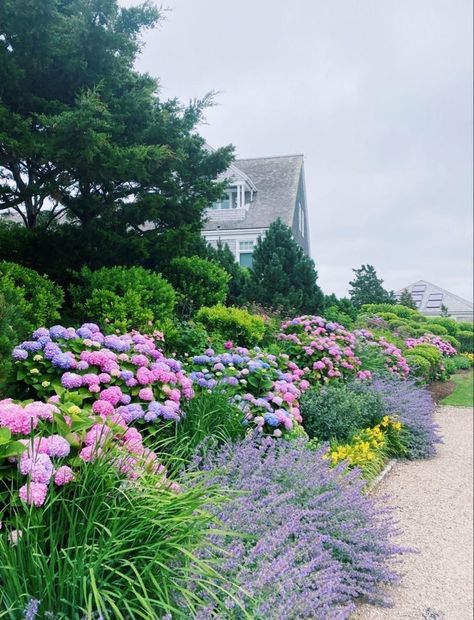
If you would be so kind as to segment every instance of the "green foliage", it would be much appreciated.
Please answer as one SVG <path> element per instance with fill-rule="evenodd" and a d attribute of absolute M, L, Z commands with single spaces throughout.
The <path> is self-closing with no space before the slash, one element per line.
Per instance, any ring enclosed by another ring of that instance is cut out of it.
<path fill-rule="evenodd" d="M 471 372 L 454 375 L 452 379 L 456 385 L 454 392 L 453 392 L 441 401 L 443 405 L 447 405 L 467 407 L 473 407 L 474 401 L 474 379 L 473 372 Z"/>
<path fill-rule="evenodd" d="M 425 327 L 426 327 L 425 331 L 428 333 L 431 333 L 435 335 L 444 336 L 448 334 L 448 330 L 443 326 L 439 324 L 432 322 L 428 322 L 430 323 L 427 323 Z"/>
<path fill-rule="evenodd" d="M 80 321 L 85 320 L 97 321 L 106 332 L 125 332 L 135 329 L 146 332 L 151 332 L 172 317 L 175 300 L 175 293 L 172 287 L 161 275 L 139 267 L 128 268 L 124 267 L 103 268 L 93 272 L 85 266 L 78 275 L 78 284 L 70 286 L 70 294 L 74 308 Z"/>
<path fill-rule="evenodd" d="M 470 331 L 463 329 L 465 330 L 459 330 L 457 337 L 457 339 L 459 342 L 459 349 L 461 352 L 474 353 L 474 331 Z"/>
<path fill-rule="evenodd" d="M 436 317 L 429 319 L 429 325 L 431 330 L 432 325 L 440 325 L 445 328 L 450 335 L 456 338 L 458 333 L 460 323 L 459 325 L 455 320 L 444 317 Z"/>
<path fill-rule="evenodd" d="M 337 383 L 319 388 L 313 388 L 304 394 L 301 400 L 301 411 L 303 419 L 303 426 L 310 438 L 316 438 L 320 441 L 326 441 L 335 440 L 341 442 L 349 442 L 357 432 L 364 428 L 373 426 L 381 420 L 384 414 L 383 404 L 380 395 L 374 391 L 351 389 L 352 387 L 341 383 Z"/>
<path fill-rule="evenodd" d="M 253 346 L 261 342 L 265 333 L 265 322 L 262 316 L 252 314 L 243 308 L 227 307 L 221 305 L 217 305 L 212 307 L 202 307 L 198 312 L 196 316 L 196 321 L 204 325 L 208 332 L 212 334 L 217 332 L 223 340 L 231 340 L 234 344 L 242 346 Z"/>
<path fill-rule="evenodd" d="M 436 346 L 428 344 L 420 344 L 406 351 L 405 356 L 411 368 L 413 363 L 413 357 L 417 357 L 416 364 L 420 369 L 414 368 L 414 372 L 415 376 L 422 376 L 429 380 L 433 380 L 437 378 L 441 375 L 441 367 L 443 362 L 442 355 Z M 428 374 L 426 374 L 426 364 L 420 364 L 418 358 L 422 358 L 426 360 L 430 366 Z"/>
<path fill-rule="evenodd" d="M 248 269 L 240 266 L 236 261 L 234 255 L 226 243 L 224 244 L 219 240 L 216 248 L 209 245 L 207 249 L 207 253 L 209 258 L 217 263 L 226 270 L 230 276 L 229 285 L 229 289 L 226 302 L 230 305 L 243 305 L 247 300 L 245 296 L 250 278 L 250 273 Z"/>
<path fill-rule="evenodd" d="M 416 305 L 414 301 L 410 292 L 406 289 L 405 288 L 402 292 L 398 301 L 399 304 L 407 307 L 412 309 L 416 309 Z"/>
<path fill-rule="evenodd" d="M 205 561 L 196 559 L 196 552 L 203 543 L 214 520 L 204 506 L 218 500 L 215 490 L 203 488 L 199 483 L 177 494 L 164 489 L 157 477 L 138 483 L 124 485 L 123 480 L 112 466 L 98 462 L 82 466 L 76 481 L 49 495 L 45 507 L 27 509 L 17 505 L 14 517 L 4 522 L 0 535 L 0 606 L 7 618 L 21 618 L 30 597 L 41 601 L 39 618 L 47 617 L 48 610 L 55 617 L 76 620 L 83 618 L 91 620 L 99 615 L 108 620 L 160 618 L 169 613 L 178 619 L 194 617 L 194 604 L 199 603 L 191 589 L 207 582 L 218 588 L 220 579 L 215 570 Z M 13 529 L 21 530 L 23 536 L 14 546 L 8 542 L 8 532 Z"/>
<path fill-rule="evenodd" d="M 164 328 L 164 333 L 165 337 L 164 348 L 165 352 L 171 355 L 176 354 L 178 358 L 182 358 L 199 354 L 209 347 L 211 343 L 210 336 L 203 325 L 194 321 L 177 321 L 167 323 Z"/>
<path fill-rule="evenodd" d="M 180 306 L 180 314 L 187 317 L 203 306 L 211 306 L 215 304 L 224 303 L 227 297 L 230 275 L 219 265 L 213 261 L 195 256 L 191 257 L 180 257 L 172 260 L 166 273 L 178 294 L 178 302 Z"/>
<path fill-rule="evenodd" d="M 473 332 L 474 330 L 474 323 L 468 322 L 457 323 L 458 331 L 458 332 L 461 331 Z"/>
<path fill-rule="evenodd" d="M 348 329 L 352 329 L 354 325 L 354 321 L 350 316 L 339 309 L 338 306 L 333 305 L 326 308 L 324 312 L 324 318 L 329 321 L 332 321 L 344 326 Z"/>
<path fill-rule="evenodd" d="M 358 269 L 353 269 L 355 276 L 354 280 L 348 283 L 350 284 L 349 294 L 352 302 L 356 308 L 360 308 L 365 305 L 370 304 L 395 304 L 395 298 L 392 292 L 387 291 L 382 287 L 383 280 L 378 278 L 375 270 L 372 265 L 363 265 Z"/>
<path fill-rule="evenodd" d="M 363 314 L 380 316 L 380 313 L 388 313 L 393 314 L 402 319 L 407 319 L 416 320 L 416 317 L 421 316 L 418 312 L 404 306 L 398 305 L 393 305 L 389 303 L 364 303 L 360 310 Z"/>
<path fill-rule="evenodd" d="M 27 338 L 30 333 L 39 326 L 54 324 L 59 318 L 59 310 L 63 302 L 64 295 L 62 289 L 47 278 L 32 270 L 17 264 L 3 261 L 0 265 L 0 374 L 4 374 L 8 369 L 11 351 L 16 344 Z"/>
<path fill-rule="evenodd" d="M 268 308 L 276 309 L 287 315 L 304 314 L 323 314 L 324 299 L 323 294 L 317 284 L 317 274 L 313 261 L 304 254 L 303 250 L 293 238 L 291 229 L 279 219 L 271 224 L 264 237 L 259 237 L 253 253 L 253 263 L 251 271 L 251 277 L 247 290 L 247 298 Z"/>
<path fill-rule="evenodd" d="M 431 362 L 425 357 L 412 352 L 413 350 L 405 352 L 405 357 L 409 365 L 410 369 L 410 374 L 414 375 L 414 376 L 423 378 L 425 381 L 429 381 L 431 375 L 431 371 L 432 367 Z"/>
<path fill-rule="evenodd" d="M 198 450 L 201 455 L 224 443 L 232 442 L 244 437 L 247 428 L 244 424 L 242 410 L 229 402 L 230 393 L 223 389 L 206 392 L 201 392 L 183 406 L 184 417 L 180 422 L 170 424 L 167 430 L 167 439 L 160 443 L 160 458 L 166 463 L 170 459 L 169 468 L 181 468 L 188 463 Z M 166 430 L 161 434 L 166 435 Z"/>

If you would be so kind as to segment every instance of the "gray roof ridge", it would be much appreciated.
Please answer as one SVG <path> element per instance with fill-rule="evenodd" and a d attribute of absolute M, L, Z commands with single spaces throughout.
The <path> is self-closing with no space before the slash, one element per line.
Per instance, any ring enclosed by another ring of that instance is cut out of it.
<path fill-rule="evenodd" d="M 473 306 L 473 302 L 470 301 L 457 295 L 438 285 L 433 283 L 426 280 L 421 279 L 409 285 L 408 286 L 401 289 L 398 289 L 402 291 L 411 287 L 421 282 L 430 285 L 439 289 L 453 297 L 457 298 L 460 301 L 464 303 L 468 303 L 469 305 Z"/>
<path fill-rule="evenodd" d="M 242 161 L 250 161 L 268 159 L 275 159 L 288 158 L 299 157 L 304 158 L 304 154 L 302 153 L 297 153 L 295 154 L 282 155 L 272 156 L 248 157 L 244 158 L 237 158 L 234 160 L 235 162 Z"/>

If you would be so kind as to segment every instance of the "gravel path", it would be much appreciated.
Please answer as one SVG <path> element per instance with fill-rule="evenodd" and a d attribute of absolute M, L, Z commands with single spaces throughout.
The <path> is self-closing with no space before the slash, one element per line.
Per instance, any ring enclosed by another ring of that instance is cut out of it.
<path fill-rule="evenodd" d="M 378 495 L 390 494 L 392 505 L 397 506 L 397 514 L 403 533 L 399 540 L 402 545 L 418 549 L 419 553 L 405 556 L 401 585 L 387 590 L 395 605 L 391 608 L 379 608 L 368 605 L 361 606 L 352 620 L 473 620 L 473 408 L 444 406 L 437 409 L 436 418 L 441 428 L 444 442 L 438 449 L 438 455 L 430 460 L 397 463 L 374 492 Z"/>

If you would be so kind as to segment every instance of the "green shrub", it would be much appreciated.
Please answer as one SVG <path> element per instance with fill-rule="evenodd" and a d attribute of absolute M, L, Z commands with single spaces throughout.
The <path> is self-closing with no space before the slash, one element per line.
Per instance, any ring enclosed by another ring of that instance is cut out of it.
<path fill-rule="evenodd" d="M 198 312 L 196 316 L 196 321 L 203 324 L 209 333 L 217 333 L 225 340 L 231 340 L 235 344 L 242 346 L 253 346 L 257 344 L 263 339 L 265 332 L 265 322 L 263 317 L 249 313 L 247 310 L 241 308 L 227 307 L 220 305 L 216 305 L 212 307 L 202 307 Z"/>
<path fill-rule="evenodd" d="M 445 317 L 437 317 L 429 319 L 428 324 L 430 328 L 432 324 L 439 325 L 445 328 L 450 335 L 455 337 L 457 336 L 459 323 L 452 319 Z"/>
<path fill-rule="evenodd" d="M 417 310 L 413 310 L 405 306 L 400 305 L 384 304 L 366 304 L 362 306 L 361 311 L 362 313 L 372 315 L 376 315 L 380 316 L 380 313 L 389 313 L 394 315 L 399 318 L 410 319 L 420 314 Z"/>
<path fill-rule="evenodd" d="M 180 312 L 184 316 L 189 316 L 203 306 L 210 306 L 225 302 L 228 294 L 230 276 L 225 269 L 213 261 L 195 256 L 191 257 L 181 257 L 173 259 L 170 263 L 167 275 L 177 292 Z"/>
<path fill-rule="evenodd" d="M 427 333 L 431 333 L 435 335 L 443 336 L 448 334 L 449 333 L 447 329 L 442 325 L 436 323 L 430 322 L 425 325 L 425 330 Z"/>
<path fill-rule="evenodd" d="M 405 353 L 410 357 L 414 355 L 424 358 L 430 365 L 430 370 L 427 378 L 431 380 L 438 378 L 441 374 L 441 370 L 443 363 L 443 357 L 437 347 L 429 344 L 420 344 L 409 350 Z M 408 361 L 410 366 L 410 358 Z"/>
<path fill-rule="evenodd" d="M 173 493 L 163 488 L 158 477 L 126 485 L 113 466 L 99 462 L 83 464 L 76 480 L 54 493 L 50 493 L 44 507 L 27 509 L 19 505 L 11 508 L 15 514 L 3 524 L 0 536 L 0 607 L 8 618 L 34 617 L 23 613 L 30 598 L 40 601 L 39 618 L 53 617 L 74 620 L 99 618 L 122 620 L 129 618 L 161 618 L 167 614 L 179 620 L 194 617 L 194 605 L 200 602 L 195 596 L 196 586 L 204 580 L 212 587 L 219 587 L 219 577 L 214 569 L 202 559 L 197 560 L 195 554 L 207 538 L 207 531 L 214 521 L 206 507 L 218 499 L 215 491 L 195 482 L 192 487 Z M 8 535 L 11 529 L 21 530 L 22 536 L 17 544 L 9 544 Z"/>
<path fill-rule="evenodd" d="M 352 329 L 354 325 L 354 320 L 346 313 L 342 311 L 336 306 L 331 306 L 326 308 L 324 312 L 324 318 L 329 321 L 335 322 L 342 325 L 348 329 Z"/>
<path fill-rule="evenodd" d="M 46 277 L 32 270 L 16 264 L 3 261 L 0 265 L 0 375 L 7 371 L 10 361 L 10 353 L 15 345 L 28 337 L 33 330 L 41 326 L 54 324 L 60 318 L 59 311 L 64 297 L 62 289 Z"/>
<path fill-rule="evenodd" d="M 211 345 L 210 335 L 202 324 L 191 321 L 177 321 L 169 322 L 164 328 L 165 341 L 163 349 L 169 354 L 176 354 L 180 359 L 187 355 L 191 356 L 200 354 Z"/>
<path fill-rule="evenodd" d="M 64 299 L 64 294 L 61 288 L 47 277 L 33 270 L 14 263 L 4 261 L 0 263 L 0 294 L 5 289 L 11 290 L 12 286 L 17 291 L 22 301 L 21 310 L 23 317 L 30 325 L 32 329 L 41 326 L 50 325 L 58 320 L 60 316 L 59 312 Z"/>
<path fill-rule="evenodd" d="M 79 321 L 97 321 L 107 334 L 116 331 L 125 332 L 135 329 L 149 333 L 165 324 L 172 316 L 175 303 L 175 293 L 172 286 L 159 274 L 140 267 L 122 267 L 118 266 L 91 271 L 85 266 L 78 275 L 78 284 L 71 285 L 70 290 L 71 299 Z"/>
<path fill-rule="evenodd" d="M 431 376 L 432 366 L 430 361 L 424 357 L 413 352 L 405 352 L 405 357 L 409 365 L 410 369 L 410 373 L 416 377 L 420 377 L 427 381 L 429 380 Z"/>
<path fill-rule="evenodd" d="M 474 352 L 474 332 L 466 330 L 460 330 L 458 333 L 457 339 L 459 342 L 459 351 L 464 352 L 470 353 Z"/>
<path fill-rule="evenodd" d="M 453 362 L 455 366 L 456 370 L 466 370 L 470 369 L 471 365 L 470 361 L 466 356 L 461 354 L 462 355 L 458 355 L 451 358 L 447 358 L 445 361 L 449 360 Z"/>
<path fill-rule="evenodd" d="M 442 335 L 442 340 L 449 343 L 453 346 L 458 350 L 460 349 L 461 345 L 460 340 L 452 336 L 448 335 Z"/>
<path fill-rule="evenodd" d="M 460 331 L 464 331 L 473 332 L 474 330 L 474 323 L 470 322 L 461 322 L 459 323 L 458 324 L 458 332 Z"/>
<path fill-rule="evenodd" d="M 365 391 L 361 393 L 347 385 L 340 383 L 317 388 L 313 388 L 304 394 L 301 400 L 301 412 L 303 419 L 303 426 L 310 438 L 315 438 L 319 441 L 327 441 L 336 440 L 340 442 L 349 442 L 357 432 L 364 428 L 371 427 L 378 423 L 382 418 L 384 414 L 383 402 L 379 394 L 373 391 Z"/>

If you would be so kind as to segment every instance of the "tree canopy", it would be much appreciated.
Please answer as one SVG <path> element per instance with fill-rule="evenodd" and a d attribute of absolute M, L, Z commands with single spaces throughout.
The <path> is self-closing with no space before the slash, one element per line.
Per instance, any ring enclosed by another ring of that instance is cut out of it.
<path fill-rule="evenodd" d="M 300 245 L 293 239 L 291 229 L 278 219 L 271 224 L 265 236 L 258 239 L 256 247 L 253 253 L 253 262 L 250 281 L 248 287 L 248 299 L 270 308 L 278 309 L 287 314 L 296 313 L 319 313 L 323 312 L 324 297 L 317 283 L 317 273 L 312 259 L 305 255 Z"/>
<path fill-rule="evenodd" d="M 358 269 L 352 269 L 356 277 L 350 283 L 349 295 L 352 302 L 356 308 L 360 308 L 363 304 L 391 303 L 395 303 L 395 299 L 393 291 L 389 292 L 383 288 L 383 280 L 378 278 L 375 270 L 372 265 L 363 265 Z"/>
<path fill-rule="evenodd" d="M 210 150 L 196 129 L 207 106 L 213 102 L 211 94 L 184 107 L 175 99 L 164 101 L 159 98 L 157 80 L 133 69 L 141 46 L 140 35 L 144 29 L 155 27 L 160 17 L 159 11 L 147 2 L 132 8 L 119 7 L 117 0 L 4 0 L 0 5 L 0 208 L 16 211 L 27 228 L 46 227 L 60 216 L 88 231 L 99 226 L 121 234 L 132 231 L 140 238 L 158 237 L 166 244 L 168 234 L 175 238 L 176 230 L 183 226 L 183 235 L 195 236 L 199 234 L 203 210 L 221 195 L 222 186 L 215 182 L 216 176 L 227 168 L 232 158 L 232 147 Z"/>
<path fill-rule="evenodd" d="M 414 301 L 410 292 L 406 289 L 405 288 L 402 292 L 398 301 L 398 303 L 412 309 L 417 309 L 417 307 Z"/>

